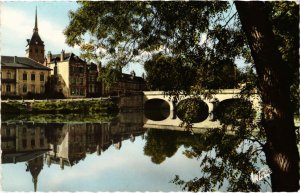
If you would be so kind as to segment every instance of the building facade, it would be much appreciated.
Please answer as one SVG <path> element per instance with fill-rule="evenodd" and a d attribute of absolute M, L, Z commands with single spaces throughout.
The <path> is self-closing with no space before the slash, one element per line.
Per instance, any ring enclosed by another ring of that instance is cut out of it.
<path fill-rule="evenodd" d="M 46 89 L 46 84 L 48 80 L 50 73 L 50 68 L 46 67 L 39 63 L 29 58 L 24 57 L 8 56 L 1 56 L 1 95 L 5 97 L 25 96 L 29 93 L 36 94 L 44 94 Z"/>
<path fill-rule="evenodd" d="M 87 65 L 87 97 L 97 97 L 101 96 L 101 81 L 98 80 L 99 72 L 99 66 L 93 63 L 91 63 Z"/>
<path fill-rule="evenodd" d="M 134 93 L 145 90 L 147 89 L 146 82 L 143 77 L 136 76 L 134 71 L 130 74 L 126 74 L 121 72 L 119 72 L 119 75 L 115 83 L 114 83 L 109 87 L 105 86 L 105 83 L 104 83 L 102 91 L 102 95 L 106 96 L 109 95 L 115 96 L 126 95 L 132 93 Z"/>
<path fill-rule="evenodd" d="M 54 91 L 63 93 L 64 96 L 68 98 L 82 98 L 87 96 L 87 66 L 86 62 L 81 59 L 73 53 L 66 53 L 62 50 L 61 54 L 56 54 L 52 55 L 51 52 L 48 53 L 47 58 L 45 65 L 49 67 L 52 71 L 51 72 L 52 82 Z"/>

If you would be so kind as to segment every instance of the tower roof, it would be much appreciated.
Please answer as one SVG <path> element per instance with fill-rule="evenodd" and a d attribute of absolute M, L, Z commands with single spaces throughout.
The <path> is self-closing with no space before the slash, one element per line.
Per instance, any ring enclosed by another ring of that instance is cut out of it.
<path fill-rule="evenodd" d="M 37 18 L 37 8 L 36 6 L 35 19 L 35 26 L 33 30 L 33 32 L 37 32 L 38 31 Z"/>
<path fill-rule="evenodd" d="M 33 30 L 33 34 L 31 38 L 32 39 L 27 39 L 28 45 L 40 45 L 44 46 L 44 42 L 41 39 L 38 33 L 38 29 L 37 16 L 37 9 L 36 7 L 35 18 L 35 25 Z"/>

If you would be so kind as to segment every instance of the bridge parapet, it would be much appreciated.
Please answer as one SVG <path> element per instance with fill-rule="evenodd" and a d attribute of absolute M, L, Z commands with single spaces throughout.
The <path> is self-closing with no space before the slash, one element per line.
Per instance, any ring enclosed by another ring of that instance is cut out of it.
<path fill-rule="evenodd" d="M 200 123 L 196 123 L 194 127 L 203 127 L 201 128 L 215 127 L 220 126 L 219 122 L 214 120 L 214 112 L 217 107 L 217 103 L 221 103 L 222 101 L 234 99 L 239 99 L 241 90 L 239 89 L 221 89 L 223 90 L 218 90 L 216 94 L 212 94 L 213 99 L 206 99 L 208 98 L 201 97 L 203 101 L 207 104 L 208 108 L 208 113 L 209 115 L 206 120 L 205 120 Z M 170 122 L 174 122 L 174 116 L 175 118 L 174 113 L 177 114 L 174 110 L 176 106 L 180 101 L 190 98 L 192 96 L 179 95 L 182 97 L 179 97 L 179 101 L 174 102 L 170 96 L 163 91 L 145 91 L 143 92 L 144 96 L 144 105 L 150 100 L 156 99 L 160 99 L 165 101 L 169 104 L 170 108 L 170 113 L 169 117 L 164 120 L 159 122 L 155 121 L 148 120 L 146 124 L 170 124 Z M 250 96 L 249 100 L 252 104 L 253 108 L 256 110 L 257 114 L 257 119 L 260 119 L 260 100 L 258 94 L 254 94 Z M 179 124 L 181 121 L 177 116 L 176 120 Z"/>

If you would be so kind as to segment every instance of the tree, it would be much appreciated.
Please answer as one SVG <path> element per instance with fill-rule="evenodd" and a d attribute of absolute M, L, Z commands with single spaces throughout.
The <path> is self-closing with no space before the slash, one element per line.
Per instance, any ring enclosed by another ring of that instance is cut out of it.
<path fill-rule="evenodd" d="M 258 87 L 261 93 L 263 117 L 262 123 L 267 137 L 267 142 L 264 146 L 268 164 L 273 172 L 271 175 L 273 190 L 278 191 L 297 191 L 299 188 L 299 154 L 296 143 L 296 136 L 290 97 L 290 90 L 291 82 L 288 80 L 291 74 L 285 65 L 281 55 L 278 49 L 278 45 L 275 39 L 275 36 L 272 30 L 272 25 L 269 19 L 264 3 L 260 2 L 235 2 L 241 21 L 243 30 L 246 34 L 254 61 L 258 76 Z"/>
<path fill-rule="evenodd" d="M 137 53 L 142 54 L 165 50 L 170 56 L 182 58 L 185 64 L 197 70 L 197 78 L 194 85 L 189 89 L 191 94 L 201 94 L 210 80 L 222 76 L 222 70 L 225 66 L 229 68 L 234 65 L 234 60 L 238 57 L 244 57 L 248 61 L 254 63 L 257 75 L 257 86 L 262 100 L 263 120 L 262 124 L 267 136 L 267 142 L 265 146 L 265 151 L 268 163 L 272 171 L 272 185 L 274 191 L 283 190 L 297 191 L 299 187 L 298 181 L 299 177 L 299 155 L 296 143 L 295 127 L 293 121 L 293 115 L 290 88 L 295 81 L 293 71 L 296 67 L 298 47 L 288 39 L 296 40 L 299 32 L 298 27 L 294 27 L 291 34 L 289 28 L 283 25 L 282 21 L 289 21 L 291 25 L 297 26 L 299 18 L 298 5 L 294 2 L 281 3 L 259 2 L 235 2 L 240 21 L 235 13 L 231 13 L 233 6 L 226 2 L 79 2 L 82 6 L 76 11 L 70 13 L 70 24 L 65 31 L 69 45 L 79 45 L 84 49 L 85 44 L 93 44 L 92 52 L 100 52 L 96 55 L 107 54 L 107 58 L 115 65 L 124 65 L 129 62 L 135 60 Z M 88 42 L 84 41 L 83 36 L 86 32 L 90 32 L 92 39 Z M 249 47 L 251 51 L 252 59 L 249 53 Z M 287 62 L 291 67 L 289 71 L 288 67 Z"/>
<path fill-rule="evenodd" d="M 194 84 L 196 74 L 196 70 L 188 66 L 185 66 L 180 58 L 175 58 L 170 56 L 166 56 L 161 53 L 158 53 L 149 60 L 144 63 L 144 67 L 147 74 L 146 80 L 150 89 L 155 90 L 171 91 L 182 90 L 186 91 L 189 90 L 190 86 Z"/>

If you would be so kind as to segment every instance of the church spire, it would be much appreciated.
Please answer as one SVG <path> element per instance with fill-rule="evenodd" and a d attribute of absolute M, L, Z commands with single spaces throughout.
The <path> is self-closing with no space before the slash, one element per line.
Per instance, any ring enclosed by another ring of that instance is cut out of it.
<path fill-rule="evenodd" d="M 35 26 L 33 30 L 33 32 L 38 32 L 37 18 L 37 8 L 36 6 L 35 17 Z"/>

